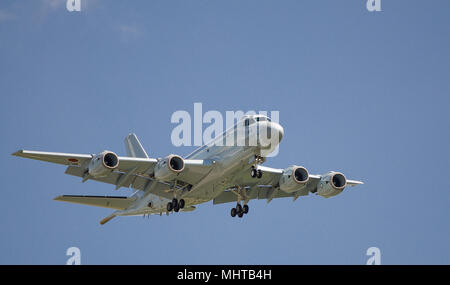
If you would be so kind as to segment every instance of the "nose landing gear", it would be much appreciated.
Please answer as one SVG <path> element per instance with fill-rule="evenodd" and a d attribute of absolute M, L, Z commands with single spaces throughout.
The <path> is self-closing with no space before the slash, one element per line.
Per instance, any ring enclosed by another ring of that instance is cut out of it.
<path fill-rule="evenodd" d="M 252 178 L 261 178 L 263 173 L 262 172 L 260 169 L 256 169 L 254 166 L 251 168 L 251 172 L 250 174 Z"/>

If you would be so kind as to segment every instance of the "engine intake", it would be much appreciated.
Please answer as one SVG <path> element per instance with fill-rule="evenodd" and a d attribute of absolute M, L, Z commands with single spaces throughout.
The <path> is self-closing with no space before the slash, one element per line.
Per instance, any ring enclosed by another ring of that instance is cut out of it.
<path fill-rule="evenodd" d="M 175 155 L 171 157 L 170 156 L 169 162 L 169 166 L 171 170 L 175 172 L 179 172 L 183 171 L 184 167 L 184 160 L 180 157 Z"/>
<path fill-rule="evenodd" d="M 106 168 L 114 169 L 118 166 L 119 162 L 118 156 L 114 153 L 112 152 L 108 152 L 103 155 L 103 163 Z"/>
<path fill-rule="evenodd" d="M 106 176 L 119 166 L 119 159 L 117 155 L 113 152 L 109 151 L 103 151 L 103 152 L 96 155 L 92 158 L 89 164 L 88 169 L 89 174 L 93 177 L 102 177 Z"/>
<path fill-rule="evenodd" d="M 282 191 L 289 193 L 297 191 L 304 187 L 309 180 L 309 174 L 306 168 L 301 166 L 297 166 L 293 165 L 293 166 L 289 167 L 284 170 L 282 175 L 281 175 L 279 184 Z"/>
<path fill-rule="evenodd" d="M 331 184 L 334 189 L 338 190 L 342 190 L 345 188 L 346 184 L 346 179 L 344 175 L 340 173 L 335 173 L 332 177 L 332 182 Z"/>
<path fill-rule="evenodd" d="M 317 194 L 323 197 L 327 198 L 338 195 L 339 194 L 344 190 L 347 184 L 346 179 L 346 178 L 342 173 L 336 172 L 330 172 L 323 176 L 322 177 L 318 185 L 317 190 Z"/>
<path fill-rule="evenodd" d="M 169 180 L 173 179 L 176 175 L 184 170 L 184 165 L 185 167 L 184 161 L 180 156 L 176 155 L 170 155 L 165 158 L 160 160 L 159 160 L 155 167 L 154 174 L 155 172 L 155 178 L 161 180 Z"/>
<path fill-rule="evenodd" d="M 302 184 L 307 182 L 309 178 L 309 174 L 305 167 L 296 167 L 294 171 L 293 172 L 293 176 L 296 183 Z"/>

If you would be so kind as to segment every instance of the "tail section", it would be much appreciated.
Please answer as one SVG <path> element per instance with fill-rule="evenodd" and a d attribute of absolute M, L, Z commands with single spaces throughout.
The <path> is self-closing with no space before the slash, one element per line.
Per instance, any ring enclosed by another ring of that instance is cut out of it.
<path fill-rule="evenodd" d="M 148 156 L 145 150 L 141 144 L 137 137 L 134 133 L 130 133 L 125 139 L 125 143 L 127 154 L 130 157 L 143 158 L 148 158 Z"/>
<path fill-rule="evenodd" d="M 112 214 L 107 217 L 106 217 L 100 221 L 100 224 L 103 225 L 109 221 L 116 217 L 116 216 L 114 213 Z"/>

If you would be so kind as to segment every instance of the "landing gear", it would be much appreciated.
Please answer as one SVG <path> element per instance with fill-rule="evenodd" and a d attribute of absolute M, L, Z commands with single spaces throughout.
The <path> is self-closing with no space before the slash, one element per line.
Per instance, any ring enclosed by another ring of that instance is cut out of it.
<path fill-rule="evenodd" d="M 185 203 L 184 199 L 180 199 L 179 203 L 180 209 L 183 209 L 185 205 Z"/>
<path fill-rule="evenodd" d="M 238 203 L 235 208 L 232 208 L 231 211 L 231 216 L 234 217 L 237 215 L 240 218 L 242 218 L 244 214 L 247 214 L 249 210 L 249 206 L 247 204 L 243 206 L 240 206 L 242 205 Z"/>
<path fill-rule="evenodd" d="M 260 169 L 257 171 L 257 178 L 261 178 L 263 173 L 262 172 Z"/>
<path fill-rule="evenodd" d="M 254 167 L 251 168 L 251 172 L 250 174 L 252 178 L 261 178 L 263 173 L 262 172 L 260 169 L 257 169 Z"/>
<path fill-rule="evenodd" d="M 167 211 L 169 212 L 173 210 L 176 212 L 179 212 L 179 210 L 184 208 L 185 204 L 185 200 L 184 199 L 180 199 L 178 202 L 178 199 L 174 198 L 171 202 L 168 202 L 167 207 Z"/>
<path fill-rule="evenodd" d="M 173 198 L 172 202 L 173 208 L 176 208 L 178 205 L 178 200 L 175 198 Z"/>
<path fill-rule="evenodd" d="M 236 216 L 237 212 L 236 208 L 232 208 L 231 211 L 231 216 L 234 217 Z"/>

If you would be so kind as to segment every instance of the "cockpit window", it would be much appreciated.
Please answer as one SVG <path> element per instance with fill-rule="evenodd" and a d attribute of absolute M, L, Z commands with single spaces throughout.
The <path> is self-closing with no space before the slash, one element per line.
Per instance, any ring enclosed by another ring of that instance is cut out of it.
<path fill-rule="evenodd" d="M 262 121 L 269 121 L 271 120 L 266 117 L 256 117 L 256 120 L 257 122 Z"/>
<path fill-rule="evenodd" d="M 251 124 L 255 123 L 255 119 L 253 118 L 246 118 L 244 121 L 244 125 L 247 126 L 251 125 Z"/>

